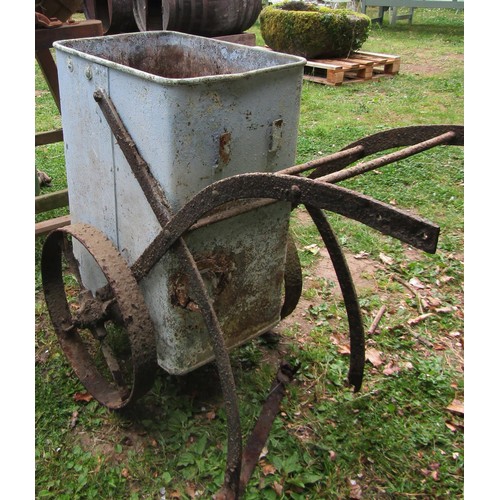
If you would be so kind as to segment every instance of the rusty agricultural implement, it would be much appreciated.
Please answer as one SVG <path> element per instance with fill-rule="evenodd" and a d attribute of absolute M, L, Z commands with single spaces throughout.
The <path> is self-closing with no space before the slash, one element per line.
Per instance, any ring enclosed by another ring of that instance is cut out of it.
<path fill-rule="evenodd" d="M 124 191 L 132 211 L 140 199 L 155 221 L 133 226 L 132 235 L 143 243 L 136 255 L 117 235 L 124 216 L 110 225 L 117 233 L 107 234 L 100 221 L 109 215 L 101 208 L 87 218 L 85 211 L 73 212 L 69 187 L 73 223 L 49 233 L 43 247 L 41 268 L 46 303 L 61 347 L 80 381 L 94 398 L 109 409 L 118 410 L 133 404 L 151 388 L 158 365 L 182 374 L 185 362 L 187 372 L 215 359 L 227 414 L 227 450 L 226 475 L 218 498 L 240 498 L 255 467 L 285 392 L 285 385 L 292 380 L 297 367 L 282 363 L 257 423 L 244 448 L 242 436 L 235 382 L 228 351 L 264 332 L 294 311 L 302 294 L 302 273 L 296 247 L 288 233 L 289 214 L 301 204 L 306 208 L 320 233 L 337 275 L 347 311 L 350 339 L 349 382 L 357 392 L 362 385 L 365 357 L 363 323 L 355 289 L 343 251 L 325 215 L 326 210 L 357 221 L 426 252 L 436 252 L 439 226 L 398 208 L 337 185 L 341 181 L 384 166 L 438 146 L 464 146 L 464 127 L 452 125 L 416 126 L 388 130 L 361 139 L 330 155 L 303 164 L 282 166 L 273 171 L 253 171 L 224 176 L 195 191 L 185 202 L 173 204 L 138 143 L 138 134 L 125 124 L 123 111 L 111 93 L 114 84 L 100 85 L 95 59 L 85 60 L 80 70 L 91 99 L 80 97 L 91 118 L 108 130 L 115 157 L 122 154 L 119 175 L 126 176 L 127 184 L 115 183 L 114 192 Z M 264 243 L 274 231 L 274 220 L 282 229 L 277 235 L 270 264 L 252 248 L 244 258 L 239 253 L 239 245 L 262 245 L 257 233 L 264 231 Z M 238 138 L 226 131 L 216 136 L 217 167 L 242 158 L 229 158 Z M 279 119 L 270 122 L 265 152 L 273 157 L 281 143 L 284 122 Z M 177 338 L 185 334 L 187 344 L 196 344 L 201 335 L 206 345 L 183 357 L 184 351 L 168 360 Z M 80 71 L 72 51 L 60 54 L 61 70 L 73 74 Z M 217 239 L 227 224 L 239 221 L 228 233 L 227 248 Z M 245 232 L 257 216 L 256 230 L 240 241 L 239 232 Z M 158 272 L 162 293 L 150 292 Z M 84 185 L 82 199 L 91 206 L 93 197 Z M 163 337 L 158 328 L 176 329 L 174 337 Z M 216 241 L 206 254 L 204 244 L 214 232 Z M 260 320 L 266 303 L 272 312 L 263 325 Z M 152 226 L 152 236 L 142 241 L 141 230 Z M 63 96 L 63 118 L 72 113 Z M 71 138 L 71 123 L 65 122 L 65 138 Z M 257 300 L 261 288 L 270 288 L 271 296 L 265 293 Z M 197 233 L 203 235 L 198 246 L 192 244 Z M 267 276 L 257 276 L 261 262 Z M 121 201 L 105 200 L 115 209 Z M 227 49 L 233 44 L 210 41 Z M 98 148 L 94 143 L 86 148 L 93 154 Z M 173 311 L 180 314 L 181 320 L 172 320 Z M 78 44 L 101 43 L 96 39 Z M 129 191 L 138 188 L 131 199 Z M 78 169 L 88 168 L 84 161 Z M 168 314 L 161 316 L 168 304 Z"/>

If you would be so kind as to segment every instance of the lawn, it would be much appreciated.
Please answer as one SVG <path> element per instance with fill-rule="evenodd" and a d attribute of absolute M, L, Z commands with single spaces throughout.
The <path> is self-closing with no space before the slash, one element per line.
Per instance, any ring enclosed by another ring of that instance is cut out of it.
<path fill-rule="evenodd" d="M 339 184 L 429 219 L 442 227 L 437 252 L 429 255 L 334 213 L 327 216 L 344 250 L 355 282 L 366 331 L 381 311 L 380 324 L 367 337 L 367 366 L 362 389 L 356 393 L 344 383 L 349 365 L 347 316 L 335 275 L 331 270 L 320 238 L 302 206 L 293 211 L 291 227 L 303 268 L 304 292 L 296 310 L 271 333 L 230 352 L 237 385 L 244 438 L 252 428 L 281 358 L 301 365 L 294 383 L 290 385 L 266 446 L 248 486 L 245 499 L 322 499 L 463 498 L 464 470 L 464 276 L 464 155 L 462 147 L 442 146 Z M 38 238 L 35 250 L 35 419 L 36 498 L 79 499 L 108 499 L 211 498 L 222 484 L 225 462 L 226 416 L 214 366 L 210 364 L 185 377 L 176 377 L 159 370 L 152 390 L 137 405 L 122 412 L 111 412 L 87 395 L 62 354 L 49 319 L 41 288 L 39 261 L 43 238 Z M 464 12 L 416 9 L 413 24 L 375 26 L 362 50 L 401 56 L 400 74 L 368 83 L 356 83 L 332 87 L 304 81 L 301 102 L 297 164 L 330 154 L 365 136 L 399 126 L 464 123 Z M 66 187 L 63 144 L 37 147 L 36 166 L 52 177 L 52 186 L 42 188 L 43 193 Z M 41 74 L 36 67 L 36 131 L 51 130 L 61 121 Z M 66 213 L 62 210 L 36 216 L 37 220 Z M 258 22 L 251 30 L 262 45 Z"/>

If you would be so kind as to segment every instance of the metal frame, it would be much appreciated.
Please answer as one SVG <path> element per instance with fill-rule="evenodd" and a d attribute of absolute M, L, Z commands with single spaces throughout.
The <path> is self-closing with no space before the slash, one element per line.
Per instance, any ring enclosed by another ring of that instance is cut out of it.
<path fill-rule="evenodd" d="M 274 173 L 253 173 L 236 175 L 214 183 L 202 190 L 175 214 L 124 125 L 110 97 L 102 90 L 97 90 L 94 97 L 115 138 L 162 228 L 157 236 L 130 268 L 110 241 L 97 229 L 85 224 L 75 224 L 54 231 L 48 236 L 42 252 L 42 281 L 50 316 L 63 350 L 81 381 L 100 402 L 111 409 L 122 409 L 148 391 L 154 379 L 155 341 L 154 330 L 138 284 L 168 251 L 180 260 L 189 285 L 189 294 L 205 321 L 218 370 L 227 415 L 228 447 L 224 484 L 216 497 L 222 499 L 240 499 L 255 467 L 276 415 L 287 384 L 298 369 L 285 362 L 281 365 L 253 432 L 244 450 L 235 381 L 221 327 L 199 270 L 182 237 L 196 225 L 210 223 L 206 216 L 225 203 L 245 199 L 256 200 L 240 209 L 245 210 L 278 200 L 291 201 L 293 209 L 301 203 L 306 207 L 326 246 L 339 281 L 348 316 L 351 354 L 348 380 L 356 392 L 361 388 L 365 360 L 364 327 L 354 284 L 341 248 L 324 212 L 328 210 L 358 221 L 427 252 L 436 252 L 439 226 L 392 206 L 333 184 L 439 145 L 464 145 L 463 126 L 428 126 L 393 129 L 356 141 L 338 153 Z M 70 310 L 64 289 L 61 260 L 65 255 L 70 266 L 76 263 L 67 247 L 67 235 L 78 241 L 92 254 L 108 283 L 94 294 L 87 290 L 81 291 L 78 310 Z M 125 383 L 115 358 L 106 343 L 105 320 L 125 326 L 132 349 L 133 376 L 130 383 Z M 290 314 L 298 303 L 302 288 L 300 264 L 293 244 L 289 241 L 285 277 L 285 296 L 281 317 Z M 89 329 L 101 345 L 113 382 L 105 381 L 94 366 L 77 333 L 83 328 Z M 372 154 L 401 146 L 400 151 L 348 167 L 352 163 Z"/>

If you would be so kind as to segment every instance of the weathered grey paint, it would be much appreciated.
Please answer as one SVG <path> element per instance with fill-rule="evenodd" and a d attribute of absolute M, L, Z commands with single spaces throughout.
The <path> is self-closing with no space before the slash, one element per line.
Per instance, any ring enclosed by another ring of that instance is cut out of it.
<path fill-rule="evenodd" d="M 60 86 L 71 221 L 88 223 L 105 232 L 131 266 L 158 233 L 160 227 L 93 97 L 94 90 L 102 89 L 109 95 L 129 132 L 175 211 L 200 190 L 215 181 L 233 175 L 248 172 L 272 172 L 294 165 L 304 59 L 271 51 L 180 33 L 164 31 L 127 34 L 59 42 L 55 43 Z M 281 202 L 194 230 L 185 238 L 214 297 L 214 303 L 228 346 L 236 345 L 271 328 L 279 321 L 282 281 L 290 208 L 289 204 Z M 186 300 L 177 260 L 168 253 L 140 284 L 157 332 L 158 364 L 171 373 L 184 373 L 212 359 L 207 332 L 195 305 Z M 79 255 L 85 285 L 93 289 L 103 284 L 89 256 Z"/>

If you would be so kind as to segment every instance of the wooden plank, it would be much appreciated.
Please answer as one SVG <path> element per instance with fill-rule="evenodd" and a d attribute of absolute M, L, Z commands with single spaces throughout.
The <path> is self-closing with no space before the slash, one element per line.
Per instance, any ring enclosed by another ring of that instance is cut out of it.
<path fill-rule="evenodd" d="M 342 65 L 336 65 L 318 60 L 308 60 L 306 65 L 310 67 L 313 67 L 321 69 L 327 69 L 325 70 L 332 69 L 342 69 Z"/>
<path fill-rule="evenodd" d="M 390 59 L 400 59 L 400 56 L 387 54 L 378 53 L 363 51 L 357 51 L 353 54 L 357 55 L 364 56 L 371 58 Z"/>
<path fill-rule="evenodd" d="M 35 236 L 39 236 L 51 232 L 51 231 L 71 224 L 70 215 L 63 216 L 40 222 L 35 224 Z"/>
<path fill-rule="evenodd" d="M 35 51 L 46 49 L 50 49 L 55 41 L 68 40 L 66 39 L 93 37 L 103 35 L 102 21 L 93 19 L 63 25 L 55 28 L 45 28 L 35 29 Z"/>
<path fill-rule="evenodd" d="M 35 198 L 35 214 L 46 212 L 54 209 L 68 206 L 69 201 L 68 198 L 68 189 L 62 190 L 43 195 L 37 196 Z"/>
<path fill-rule="evenodd" d="M 55 143 L 63 141 L 63 133 L 62 129 L 55 130 L 44 132 L 40 132 L 35 134 L 35 146 L 37 146 Z"/>
<path fill-rule="evenodd" d="M 341 85 L 343 80 L 340 81 L 342 82 L 329 81 L 324 77 L 318 77 L 311 75 L 304 75 L 305 80 L 317 83 L 326 85 L 335 86 Z"/>
<path fill-rule="evenodd" d="M 253 33 L 239 33 L 241 34 L 226 35 L 222 36 L 212 37 L 212 38 L 224 41 L 250 46 L 256 46 L 256 35 Z"/>
<path fill-rule="evenodd" d="M 58 77 L 56 64 L 51 52 L 50 49 L 41 49 L 35 51 L 35 56 L 37 61 L 46 81 L 55 103 L 60 113 L 61 110 L 60 105 L 60 99 Z"/>

